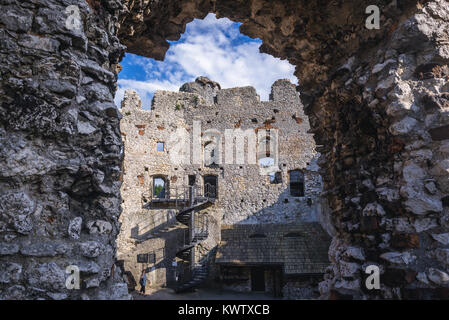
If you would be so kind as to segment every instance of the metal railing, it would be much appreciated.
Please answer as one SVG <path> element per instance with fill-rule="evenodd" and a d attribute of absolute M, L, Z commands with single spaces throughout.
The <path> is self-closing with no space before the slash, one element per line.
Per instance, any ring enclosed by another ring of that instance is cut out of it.
<path fill-rule="evenodd" d="M 195 218 L 194 235 L 202 236 L 203 237 L 207 237 L 208 233 L 209 229 L 208 231 L 209 226 L 208 221 L 209 216 L 208 215 L 203 213 L 204 214 L 197 214 Z"/>
<path fill-rule="evenodd" d="M 192 203 L 196 200 L 201 199 L 217 199 L 217 190 L 216 186 L 206 183 L 203 188 L 200 186 L 195 185 L 191 186 L 176 186 L 172 188 L 168 188 L 161 192 L 157 195 L 155 195 L 153 190 L 146 191 L 142 195 L 142 200 L 144 204 L 151 202 L 159 202 L 170 201 L 175 203 L 175 204 L 188 202 Z"/>
<path fill-rule="evenodd" d="M 217 190 L 216 186 L 208 183 L 207 182 L 204 186 L 204 197 L 211 199 L 216 199 L 217 197 Z"/>
<path fill-rule="evenodd" d="M 195 240 L 199 241 L 203 239 L 207 238 L 209 230 L 209 218 L 207 213 L 203 213 L 201 214 L 195 214 L 194 222 L 194 226 L 193 233 L 191 227 L 184 229 L 183 231 L 181 247 L 184 247 L 192 244 L 192 241 Z M 201 238 L 202 239 L 198 239 L 198 237 Z"/>

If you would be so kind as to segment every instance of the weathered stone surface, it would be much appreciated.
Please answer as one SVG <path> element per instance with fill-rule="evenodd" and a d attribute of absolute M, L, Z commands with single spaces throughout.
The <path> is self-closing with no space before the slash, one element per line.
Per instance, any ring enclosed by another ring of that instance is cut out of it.
<path fill-rule="evenodd" d="M 79 268 L 79 269 L 81 273 L 86 274 L 96 274 L 100 272 L 101 270 L 100 266 L 96 263 L 93 261 L 77 261 L 70 264 L 75 265 Z"/>
<path fill-rule="evenodd" d="M 449 249 L 439 248 L 437 249 L 436 249 L 434 253 L 437 260 L 446 264 L 449 265 Z"/>
<path fill-rule="evenodd" d="M 65 239 L 70 219 L 82 215 L 87 222 L 95 212 L 95 219 L 117 221 L 120 211 L 119 181 L 120 169 L 105 178 L 100 189 L 94 182 L 93 172 L 97 169 L 109 174 L 108 168 L 121 166 L 118 114 L 95 106 L 99 103 L 113 103 L 117 65 L 127 44 L 129 52 L 162 60 L 171 40 L 177 40 L 185 29 L 185 24 L 210 12 L 242 23 L 240 30 L 247 35 L 262 39 L 261 51 L 288 60 L 295 65 L 303 101 L 322 158 L 320 164 L 335 232 L 342 241 L 337 246 L 346 246 L 347 242 L 365 249 L 388 244 L 382 239 L 373 236 L 377 227 L 372 219 L 359 230 L 363 207 L 378 200 L 388 215 L 406 215 L 421 231 L 423 226 L 412 221 L 425 214 L 439 222 L 443 211 L 439 202 L 449 194 L 447 159 L 445 140 L 448 120 L 444 112 L 444 99 L 422 102 L 422 96 L 447 93 L 448 59 L 448 19 L 447 0 L 407 1 L 397 5 L 381 5 L 381 29 L 367 30 L 364 25 L 365 9 L 373 1 L 344 2 L 226 1 L 207 2 L 192 0 L 185 6 L 176 1 L 117 0 L 113 1 L 71 1 L 80 7 L 83 28 L 76 32 L 65 27 L 65 9 L 69 2 L 63 0 L 39 1 L 2 1 L 0 19 L 0 80 L 0 190 L 14 193 L 26 191 L 32 203 L 29 213 L 12 210 L 13 214 L 1 213 L 2 226 L 19 238 L 37 235 L 54 239 Z M 341 274 L 329 273 L 333 280 L 322 294 L 337 297 L 371 297 L 379 293 L 361 292 L 359 284 L 341 286 Z M 438 189 L 429 194 L 419 179 L 414 186 L 402 179 L 402 171 L 412 161 L 425 170 L 423 179 L 434 178 Z M 74 293 L 74 298 L 115 297 L 115 291 L 125 286 L 109 280 L 100 287 Z M 11 286 L 0 284 L 2 299 L 31 298 L 31 285 L 25 283 Z M 402 290 L 404 297 L 444 297 L 444 291 L 433 294 L 421 288 Z M 361 181 L 368 179 L 375 182 L 379 176 L 388 177 L 380 189 L 369 190 Z M 418 264 L 437 268 L 438 262 L 429 258 L 422 252 L 416 252 Z M 89 122 L 91 128 L 99 128 L 93 135 L 79 134 L 77 121 Z M 385 287 L 379 297 L 399 297 L 391 288 Z M 110 267 L 113 263 L 113 256 L 105 250 L 104 265 Z M 416 156 L 409 147 L 419 149 L 424 146 L 431 151 Z M 61 79 L 61 87 L 54 87 L 47 80 Z M 346 199 L 360 198 L 358 206 Z M 10 198 L 1 205 L 17 204 Z M 439 233 L 447 233 L 447 226 L 443 225 Z M 0 257 L 2 263 L 11 256 Z M 108 237 L 113 241 L 115 230 Z M 441 286 L 446 282 L 435 279 Z M 82 254 L 74 249 L 74 255 Z"/>
<path fill-rule="evenodd" d="M 385 215 L 385 211 L 381 205 L 377 203 L 370 203 L 362 210 L 363 215 L 368 216 L 383 216 Z"/>
<path fill-rule="evenodd" d="M 8 284 L 13 283 L 17 283 L 20 279 L 21 281 L 22 273 L 22 267 L 20 264 L 9 262 L 5 263 L 0 264 L 0 283 Z"/>
<path fill-rule="evenodd" d="M 438 285 L 444 285 L 449 282 L 449 276 L 447 273 L 437 269 L 433 268 L 429 268 L 427 272 L 427 276 L 429 280 Z"/>
<path fill-rule="evenodd" d="M 73 239 L 79 239 L 80 237 L 82 225 L 82 218 L 80 217 L 75 217 L 75 218 L 71 220 L 69 224 L 68 231 L 69 236 Z"/>
<path fill-rule="evenodd" d="M 436 220 L 431 218 L 426 218 L 422 219 L 419 219 L 415 220 L 414 226 L 416 231 L 418 232 L 422 232 L 436 227 L 438 226 L 438 224 Z"/>
<path fill-rule="evenodd" d="M 86 288 L 94 288 L 99 286 L 100 284 L 100 279 L 96 278 L 97 277 L 94 277 L 90 278 L 86 280 L 85 279 L 85 284 Z"/>
<path fill-rule="evenodd" d="M 429 284 L 429 282 L 427 276 L 425 272 L 419 272 L 416 277 L 419 281 L 425 284 Z"/>
<path fill-rule="evenodd" d="M 408 252 L 388 252 L 380 255 L 380 259 L 381 258 L 391 263 L 396 264 L 404 264 L 406 265 L 412 263 L 416 258 L 416 256 L 414 256 Z"/>
<path fill-rule="evenodd" d="M 21 285 L 15 285 L 11 286 L 8 286 L 8 287 L 5 291 L 0 294 L 0 297 L 4 300 L 20 300 L 24 299 L 25 295 L 25 287 Z"/>
<path fill-rule="evenodd" d="M 27 281 L 28 285 L 42 289 L 44 293 L 46 289 L 47 290 L 58 290 L 65 289 L 65 270 L 64 270 L 54 262 L 48 262 L 50 263 L 36 264 L 31 264 L 25 272 L 25 277 Z"/>
<path fill-rule="evenodd" d="M 390 126 L 390 132 L 394 135 L 404 135 L 410 133 L 412 129 L 416 126 L 417 122 L 417 120 L 411 117 L 406 117 L 400 121 L 395 123 Z"/>
<path fill-rule="evenodd" d="M 432 234 L 432 236 L 435 240 L 444 245 L 449 245 L 449 233 L 443 233 L 441 234 Z"/>
<path fill-rule="evenodd" d="M 124 283 L 117 283 L 112 286 L 111 287 L 108 292 L 106 292 L 100 291 L 97 297 L 95 297 L 99 300 L 129 300 L 130 298 L 130 294 L 129 296 L 127 285 Z"/>
<path fill-rule="evenodd" d="M 401 193 L 404 197 L 408 198 L 405 204 L 406 208 L 411 212 L 417 215 L 423 215 L 427 214 L 431 212 L 440 212 L 443 210 L 442 201 L 438 197 L 432 196 L 427 195 L 422 192 L 418 192 L 410 186 L 401 188 Z"/>
<path fill-rule="evenodd" d="M 82 255 L 89 258 L 93 258 L 97 257 L 101 254 L 104 249 L 103 245 L 101 243 L 94 241 L 88 241 L 80 244 L 80 248 Z"/>
<path fill-rule="evenodd" d="M 342 255 L 348 258 L 352 258 L 360 261 L 364 261 L 365 259 L 365 257 L 361 248 L 353 247 L 348 247 L 344 253 Z"/>
<path fill-rule="evenodd" d="M 63 243 L 49 242 L 43 242 L 37 241 L 32 243 L 21 246 L 20 253 L 26 256 L 45 257 L 51 257 L 67 253 L 69 249 L 68 245 Z"/>
<path fill-rule="evenodd" d="M 19 245 L 14 243 L 8 243 L 2 242 L 4 243 L 0 243 L 0 255 L 11 255 L 16 253 L 19 252 Z"/>
<path fill-rule="evenodd" d="M 28 31 L 31 27 L 33 16 L 32 11 L 20 7 L 14 6 L 6 6 L 2 11 L 0 15 L 0 22 L 8 29 L 12 31 L 17 31 L 24 32 Z"/>
<path fill-rule="evenodd" d="M 35 204 L 29 196 L 23 192 L 10 192 L 4 193 L 0 195 L 0 215 L 2 219 L 5 219 L 5 222 L 9 223 L 16 231 L 22 234 L 26 234 L 30 233 L 33 227 L 33 224 L 30 216 L 34 213 L 35 208 Z"/>
<path fill-rule="evenodd" d="M 356 263 L 347 262 L 345 261 L 341 261 L 340 264 L 340 272 L 343 277 L 351 277 L 361 269 L 360 265 Z"/>
<path fill-rule="evenodd" d="M 91 221 L 87 223 L 87 225 L 90 234 L 108 234 L 112 232 L 112 226 L 109 222 L 101 220 L 97 220 L 95 221 Z"/>
<path fill-rule="evenodd" d="M 56 300 L 64 300 L 68 298 L 68 294 L 64 293 L 59 293 L 47 292 L 47 294 L 51 299 Z"/>
<path fill-rule="evenodd" d="M 88 240 L 88 229 L 82 230 L 82 222 L 96 219 L 115 224 L 120 213 L 120 169 L 121 159 L 120 149 L 119 114 L 114 105 L 114 98 L 117 65 L 124 49 L 116 37 L 118 16 L 123 7 L 118 0 L 115 6 L 102 6 L 94 13 L 86 1 L 67 1 L 63 0 L 41 1 L 25 0 L 21 1 L 3 1 L 0 5 L 0 161 L 0 265 L 5 266 L 9 276 L 1 270 L 0 295 L 2 299 L 79 299 L 83 293 L 93 298 L 102 290 L 106 291 L 117 282 L 122 282 L 122 278 L 100 277 L 100 287 L 65 292 L 65 269 L 69 264 L 67 260 L 81 261 L 83 254 L 76 241 L 82 238 Z M 86 247 L 86 254 L 95 256 L 97 266 L 86 268 L 92 273 L 111 269 L 115 259 L 113 247 L 99 253 Z M 82 21 L 80 30 L 67 29 L 67 5 L 77 5 Z M 101 241 L 113 244 L 118 229 L 111 229 Z M 108 173 L 99 185 L 93 176 L 99 171 Z M 11 267 L 8 263 L 15 263 L 23 267 L 22 276 L 18 278 L 18 266 Z"/>

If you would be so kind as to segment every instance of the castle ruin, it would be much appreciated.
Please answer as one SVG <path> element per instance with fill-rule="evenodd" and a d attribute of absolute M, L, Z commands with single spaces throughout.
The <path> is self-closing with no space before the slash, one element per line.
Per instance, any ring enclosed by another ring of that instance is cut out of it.
<path fill-rule="evenodd" d="M 260 51 L 288 61 L 296 66 L 295 75 L 300 81 L 298 88 L 320 157 L 319 165 L 323 183 L 323 195 L 329 207 L 327 222 L 335 229 L 329 249 L 330 266 L 318 288 L 323 299 L 447 299 L 449 295 L 449 121 L 448 117 L 449 41 L 449 12 L 446 0 L 417 1 L 360 0 L 356 1 L 211 0 L 171 0 L 159 1 L 137 0 L 6 0 L 0 4 L 0 190 L 0 299 L 128 299 L 128 291 L 116 266 L 116 242 L 120 229 L 123 144 L 120 129 L 121 116 L 114 103 L 120 61 L 125 51 L 163 61 L 170 41 L 177 41 L 190 21 L 203 18 L 210 13 L 242 23 L 239 30 L 245 35 L 263 40 Z M 371 265 L 379 266 L 382 282 L 379 290 L 365 290 L 366 268 Z M 65 269 L 70 265 L 78 265 L 81 272 L 81 289 L 67 290 Z M 366 28 L 367 6 L 379 7 L 379 29 Z M 67 28 L 70 4 L 79 9 L 79 28 Z M 173 109 L 159 117 L 173 117 L 178 111 Z"/>
<path fill-rule="evenodd" d="M 143 269 L 147 270 L 154 285 L 173 286 L 176 290 L 191 289 L 203 282 L 241 291 L 268 291 L 277 296 L 293 294 L 295 284 L 300 288 L 312 278 L 319 279 L 328 265 L 327 254 L 330 238 L 320 226 L 322 185 L 316 162 L 318 157 L 308 121 L 295 88 L 288 80 L 278 80 L 273 84 L 270 101 L 261 101 L 253 87 L 221 89 L 220 85 L 200 76 L 195 82 L 183 84 L 179 92 L 156 91 L 150 110 L 143 110 L 140 99 L 134 91 L 128 90 L 122 103 L 121 131 L 124 145 L 122 223 L 118 244 L 118 259 L 124 262 L 124 270 L 131 272 L 130 282 L 135 282 Z M 307 291 L 310 299 L 314 293 Z"/>

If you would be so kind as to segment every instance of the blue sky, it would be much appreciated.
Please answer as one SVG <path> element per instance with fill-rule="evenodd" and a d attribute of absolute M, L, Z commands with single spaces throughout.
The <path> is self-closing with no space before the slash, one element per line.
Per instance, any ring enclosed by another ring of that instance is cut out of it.
<path fill-rule="evenodd" d="M 227 88 L 251 85 L 255 87 L 262 100 L 267 100 L 270 92 L 272 83 L 278 79 L 285 78 L 296 84 L 298 79 L 293 75 L 294 67 L 285 60 L 281 60 L 266 54 L 259 53 L 259 48 L 262 43 L 260 39 L 252 39 L 239 33 L 240 23 L 233 22 L 226 18 L 216 19 L 215 14 L 209 14 L 205 19 L 201 20 L 196 19 L 187 25 L 186 30 L 179 41 L 170 41 L 170 47 L 163 62 L 127 53 L 121 63 L 123 68 L 119 74 L 118 89 L 115 100 L 117 106 L 119 106 L 126 89 L 135 89 L 142 99 L 144 109 L 150 109 L 152 96 L 156 90 L 163 90 L 178 91 L 182 84 L 192 81 L 199 76 L 205 76 L 219 83 L 222 88 Z"/>

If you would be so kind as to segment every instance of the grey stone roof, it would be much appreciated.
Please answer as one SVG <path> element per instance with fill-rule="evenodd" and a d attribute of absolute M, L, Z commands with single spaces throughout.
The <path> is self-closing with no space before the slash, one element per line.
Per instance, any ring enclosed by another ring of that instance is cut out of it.
<path fill-rule="evenodd" d="M 283 265 L 284 274 L 311 274 L 324 273 L 326 267 L 330 264 L 328 258 L 328 250 L 330 243 L 330 238 L 318 223 L 303 223 L 301 224 L 250 224 L 228 225 L 222 226 L 221 234 L 222 239 L 219 245 L 216 257 L 216 263 L 220 264 L 237 265 L 259 265 L 263 264 L 268 265 Z"/>

